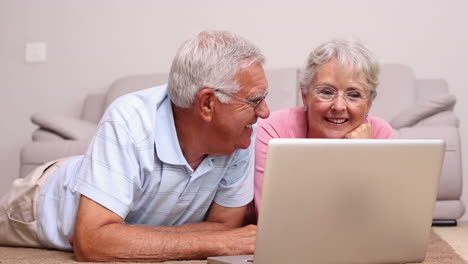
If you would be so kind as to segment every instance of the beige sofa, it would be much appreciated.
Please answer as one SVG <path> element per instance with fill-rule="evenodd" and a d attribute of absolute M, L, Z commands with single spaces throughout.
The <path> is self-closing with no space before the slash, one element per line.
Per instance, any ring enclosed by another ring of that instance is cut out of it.
<path fill-rule="evenodd" d="M 377 89 L 378 95 L 373 104 L 371 114 L 379 116 L 389 121 L 395 130 L 397 138 L 431 138 L 444 139 L 446 143 L 446 149 L 439 191 L 434 212 L 434 219 L 447 221 L 453 224 L 465 213 L 464 205 L 460 199 L 462 192 L 462 174 L 459 129 L 459 122 L 453 111 L 455 103 L 455 97 L 449 93 L 447 83 L 440 79 L 422 80 L 416 79 L 412 71 L 408 66 L 396 64 L 387 64 L 382 66 L 381 81 Z M 124 77 L 116 81 L 102 93 L 88 95 L 84 103 L 80 119 L 65 117 L 58 114 L 44 113 L 36 113 L 31 116 L 32 122 L 40 127 L 32 134 L 32 141 L 28 143 L 22 148 L 21 155 L 20 176 L 22 177 L 38 165 L 56 158 L 84 153 L 90 140 L 94 134 L 96 126 L 105 109 L 115 99 L 123 94 L 165 83 L 167 79 L 167 74 L 151 74 L 145 75 Z M 270 91 L 267 101 L 272 111 L 285 107 L 301 105 L 301 101 L 297 87 L 298 70 L 294 68 L 266 70 Z"/>

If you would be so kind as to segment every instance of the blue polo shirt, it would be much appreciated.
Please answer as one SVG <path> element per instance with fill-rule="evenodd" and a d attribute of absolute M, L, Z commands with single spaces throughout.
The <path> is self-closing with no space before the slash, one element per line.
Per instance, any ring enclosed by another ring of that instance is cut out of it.
<path fill-rule="evenodd" d="M 176 132 L 171 103 L 167 95 L 167 86 L 163 85 L 129 94 L 118 98 L 106 111 L 98 126 L 97 132 L 90 145 L 86 154 L 69 160 L 55 171 L 41 192 L 38 204 L 38 236 L 44 246 L 65 250 L 71 250 L 68 239 L 73 233 L 79 198 L 81 194 L 95 201 L 123 218 L 127 223 L 160 226 L 172 226 L 203 221 L 212 202 L 227 207 L 237 207 L 245 205 L 253 199 L 254 132 L 252 136 L 252 145 L 247 149 L 240 149 L 227 156 L 208 155 L 195 170 L 191 168 L 182 153 Z"/>

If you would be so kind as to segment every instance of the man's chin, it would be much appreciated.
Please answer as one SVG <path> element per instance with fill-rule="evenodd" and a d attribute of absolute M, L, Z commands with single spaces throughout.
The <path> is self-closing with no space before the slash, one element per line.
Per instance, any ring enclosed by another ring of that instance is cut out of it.
<path fill-rule="evenodd" d="M 251 143 L 249 139 L 249 142 L 241 145 L 240 147 L 239 145 L 239 149 L 247 149 L 250 145 Z"/>
<path fill-rule="evenodd" d="M 227 149 L 226 149 L 217 153 L 216 154 L 216 155 L 220 155 L 224 156 L 225 155 L 229 155 L 233 154 L 236 150 L 241 149 L 247 149 L 250 145 L 250 139 L 249 141 L 246 145 L 246 143 L 242 143 L 232 147 L 233 148 Z"/>
<path fill-rule="evenodd" d="M 220 155 L 229 155 L 233 153 L 238 149 L 246 149 L 251 145 L 251 141 L 252 129 L 249 133 L 245 133 L 241 135 L 240 140 L 235 143 L 235 145 L 231 146 L 234 148 L 227 150 L 227 149 Z"/>
<path fill-rule="evenodd" d="M 237 149 L 246 149 L 250 146 L 251 142 L 250 136 L 241 142 L 240 143 L 237 147 L 239 148 Z"/>

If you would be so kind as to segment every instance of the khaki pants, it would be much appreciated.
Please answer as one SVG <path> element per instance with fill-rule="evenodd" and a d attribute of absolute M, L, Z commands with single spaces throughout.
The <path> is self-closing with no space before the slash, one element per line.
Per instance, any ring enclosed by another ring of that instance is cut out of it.
<path fill-rule="evenodd" d="M 24 178 L 15 180 L 9 192 L 0 199 L 0 245 L 35 247 L 41 247 L 37 234 L 37 203 L 39 195 L 47 180 L 60 165 L 70 158 L 65 158 L 52 161 L 38 167 Z"/>

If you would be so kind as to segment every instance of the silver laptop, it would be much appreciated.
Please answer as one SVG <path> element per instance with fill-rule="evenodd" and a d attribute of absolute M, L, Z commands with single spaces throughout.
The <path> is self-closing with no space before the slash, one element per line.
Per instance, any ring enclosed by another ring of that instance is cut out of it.
<path fill-rule="evenodd" d="M 395 263 L 420 262 L 424 260 L 432 219 L 432 213 L 437 193 L 444 152 L 444 140 L 379 140 L 319 139 L 272 139 L 268 146 L 263 190 L 262 205 L 259 216 L 255 254 L 246 256 L 208 257 L 209 264 L 242 263 L 269 264 L 282 263 Z"/>

